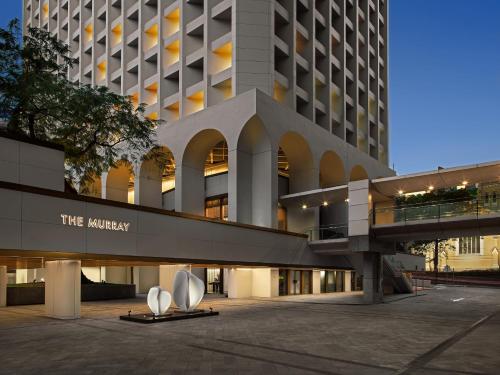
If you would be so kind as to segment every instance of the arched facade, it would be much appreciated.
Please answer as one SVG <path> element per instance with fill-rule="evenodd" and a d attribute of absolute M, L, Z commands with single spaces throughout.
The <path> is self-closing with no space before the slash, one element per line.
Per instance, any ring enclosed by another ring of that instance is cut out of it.
<path fill-rule="evenodd" d="M 324 188 L 342 185 L 346 183 L 346 180 L 344 164 L 342 160 L 336 152 L 330 150 L 323 153 L 320 162 L 320 174 L 319 179 L 320 187 Z"/>
<path fill-rule="evenodd" d="M 134 174 L 132 165 L 127 160 L 122 160 L 117 163 L 117 166 L 109 170 L 106 177 L 106 186 L 105 188 L 106 194 L 105 198 L 108 199 L 128 203 L 134 203 Z"/>
<path fill-rule="evenodd" d="M 313 155 L 308 143 L 304 137 L 295 132 L 286 132 L 280 139 L 279 146 L 282 151 L 282 157 L 288 164 L 288 189 L 287 194 L 297 193 L 318 188 L 319 182 L 319 175 Z M 300 205 L 296 207 L 287 207 L 285 212 L 280 208 L 277 219 L 279 222 L 283 221 L 283 216 L 285 216 L 285 226 L 287 230 L 297 232 L 303 232 L 307 229 L 317 226 L 319 219 L 318 208 L 301 207 Z M 278 162 L 274 173 L 278 172 Z"/>
<path fill-rule="evenodd" d="M 357 181 L 361 180 L 368 179 L 368 174 L 365 169 L 365 168 L 360 165 L 356 165 L 351 169 L 349 181 Z"/>
<path fill-rule="evenodd" d="M 142 163 L 138 171 L 137 182 L 135 190 L 135 200 L 138 204 L 160 208 L 164 207 L 168 209 L 164 203 L 163 194 L 175 188 L 175 160 L 173 155 L 169 148 L 165 147 L 158 147 L 150 152 Z"/>
<path fill-rule="evenodd" d="M 193 136 L 188 143 L 183 152 L 180 164 L 180 168 L 176 168 L 176 176 L 175 180 L 176 190 L 175 198 L 176 206 L 176 210 L 201 215 L 205 215 L 205 176 L 206 162 L 210 152 L 213 148 L 222 142 L 227 141 L 222 133 L 214 129 L 205 129 Z"/>
<path fill-rule="evenodd" d="M 236 150 L 232 151 L 231 160 L 235 159 L 236 171 L 231 177 L 236 179 L 236 191 L 232 195 L 235 199 L 229 201 L 230 216 L 235 218 L 239 222 L 264 226 L 273 226 L 273 219 L 275 215 L 273 208 L 273 188 L 276 184 L 277 179 L 274 168 L 275 158 L 271 142 L 264 125 L 258 116 L 253 116 L 245 124 L 239 135 Z"/>
<path fill-rule="evenodd" d="M 289 176 L 289 193 L 294 193 L 313 189 L 318 187 L 318 174 L 315 165 L 313 155 L 308 143 L 303 136 L 295 132 L 288 132 L 283 134 L 279 142 L 279 146 L 283 151 L 286 156 L 289 166 L 288 172 Z"/>
<path fill-rule="evenodd" d="M 84 184 L 80 184 L 79 191 L 80 194 L 93 197 L 100 198 L 102 197 L 102 180 L 100 176 L 94 176 L 91 181 L 89 181 Z"/>

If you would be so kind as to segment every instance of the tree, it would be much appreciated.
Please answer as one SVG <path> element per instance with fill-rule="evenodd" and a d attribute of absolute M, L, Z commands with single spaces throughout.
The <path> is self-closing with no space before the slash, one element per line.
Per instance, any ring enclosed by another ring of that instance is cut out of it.
<path fill-rule="evenodd" d="M 439 269 L 439 254 L 443 252 L 447 254 L 449 250 L 450 251 L 455 250 L 455 246 L 447 239 L 436 239 L 432 240 L 422 240 L 414 241 L 408 244 L 408 249 L 411 253 L 419 255 L 426 255 L 432 251 L 433 257 L 428 261 L 433 263 L 433 270 L 437 277 Z"/>
<path fill-rule="evenodd" d="M 110 168 L 115 166 L 120 159 L 127 159 L 133 161 L 155 156 L 150 150 L 156 147 L 154 139 L 158 122 L 144 117 L 144 105 L 139 105 L 136 109 L 129 98 L 114 93 L 102 86 L 96 87 L 75 84 L 67 80 L 68 72 L 76 62 L 71 56 L 68 46 L 46 31 L 36 28 L 30 28 L 22 38 L 18 20 L 12 20 L 6 29 L 0 28 L 0 116 L 7 120 L 7 131 L 22 136 L 26 136 L 32 139 L 48 141 L 62 145 L 65 151 L 66 176 L 71 182 L 80 181 L 83 185 Z"/>

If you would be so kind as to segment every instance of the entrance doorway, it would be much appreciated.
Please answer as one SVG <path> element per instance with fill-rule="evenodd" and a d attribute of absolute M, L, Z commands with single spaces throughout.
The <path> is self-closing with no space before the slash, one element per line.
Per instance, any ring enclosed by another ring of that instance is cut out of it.
<path fill-rule="evenodd" d="M 292 270 L 280 269 L 279 274 L 279 296 L 287 295 L 291 295 L 308 294 L 312 293 L 312 271 L 302 270 Z"/>
<path fill-rule="evenodd" d="M 223 294 L 223 276 L 224 274 L 223 269 L 219 268 L 206 268 L 206 294 Z"/>

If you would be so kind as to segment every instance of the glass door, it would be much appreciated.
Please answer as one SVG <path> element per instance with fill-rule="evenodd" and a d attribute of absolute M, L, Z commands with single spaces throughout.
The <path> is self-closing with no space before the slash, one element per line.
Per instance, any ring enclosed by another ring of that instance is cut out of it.
<path fill-rule="evenodd" d="M 280 269 L 279 272 L 279 295 L 281 296 L 288 295 L 288 270 Z"/>

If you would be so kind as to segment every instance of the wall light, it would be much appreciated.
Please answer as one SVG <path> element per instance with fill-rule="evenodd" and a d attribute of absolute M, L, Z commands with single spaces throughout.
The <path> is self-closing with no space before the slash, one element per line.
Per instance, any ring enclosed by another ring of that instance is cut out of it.
<path fill-rule="evenodd" d="M 429 191 L 433 191 L 434 190 L 434 186 L 430 185 L 428 188 Z"/>
<path fill-rule="evenodd" d="M 324 205 L 325 207 L 328 206 L 328 202 L 326 201 L 324 201 L 323 203 L 323 207 Z"/>
<path fill-rule="evenodd" d="M 349 198 L 346 198 L 345 201 L 347 204 L 349 202 Z"/>
<path fill-rule="evenodd" d="M 466 186 L 468 183 L 468 181 L 464 180 L 463 182 L 462 180 L 462 185 Z"/>
<path fill-rule="evenodd" d="M 399 190 L 398 193 L 399 195 L 403 195 L 404 191 L 403 193 L 403 190 Z"/>
<path fill-rule="evenodd" d="M 307 205 L 305 204 L 303 204 L 302 207 L 302 209 L 307 209 Z"/>

